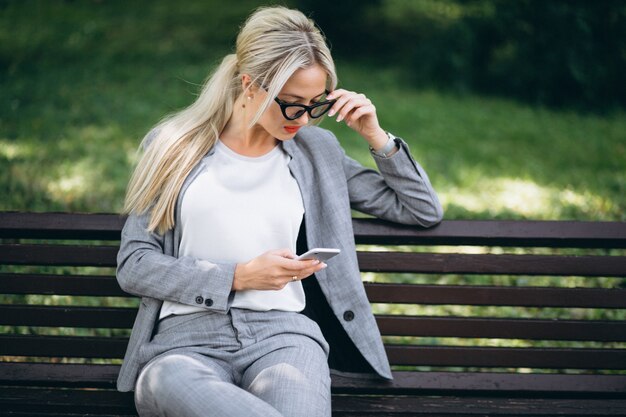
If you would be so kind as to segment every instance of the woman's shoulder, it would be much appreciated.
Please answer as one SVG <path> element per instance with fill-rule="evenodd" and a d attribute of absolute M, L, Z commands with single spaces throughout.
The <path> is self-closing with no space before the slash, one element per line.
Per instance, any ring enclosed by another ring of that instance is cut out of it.
<path fill-rule="evenodd" d="M 316 126 L 303 126 L 298 133 L 297 140 L 298 146 L 305 148 L 313 152 L 320 150 L 328 151 L 331 149 L 340 152 L 342 149 L 338 140 L 334 134 L 330 131 Z"/>

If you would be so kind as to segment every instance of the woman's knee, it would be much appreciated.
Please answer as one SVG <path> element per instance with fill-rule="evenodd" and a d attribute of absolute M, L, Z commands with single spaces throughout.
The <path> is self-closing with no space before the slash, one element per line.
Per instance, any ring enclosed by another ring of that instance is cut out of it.
<path fill-rule="evenodd" d="M 185 396 L 193 387 L 189 386 L 190 381 L 196 381 L 200 378 L 207 380 L 221 381 L 223 378 L 216 366 L 211 366 L 203 361 L 190 355 L 176 354 L 170 354 L 165 356 L 156 358 L 147 364 L 141 372 L 138 378 L 135 389 L 135 401 L 138 409 L 161 410 L 172 405 L 172 401 Z"/>
<path fill-rule="evenodd" d="M 325 351 L 319 344 L 312 340 L 308 339 L 278 349 L 256 361 L 245 373 L 242 387 L 273 406 L 285 415 L 294 416 L 325 416 L 330 415 L 330 375 Z"/>

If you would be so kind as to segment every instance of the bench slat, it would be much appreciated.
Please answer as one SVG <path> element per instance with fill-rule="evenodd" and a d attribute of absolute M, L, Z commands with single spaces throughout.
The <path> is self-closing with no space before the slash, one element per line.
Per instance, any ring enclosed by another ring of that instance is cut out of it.
<path fill-rule="evenodd" d="M 374 303 L 440 305 L 438 304 L 459 305 L 504 306 L 547 307 L 612 308 L 626 308 L 626 289 L 585 288 L 523 287 L 450 285 L 428 285 L 406 284 L 366 283 L 365 286 L 369 300 Z"/>
<path fill-rule="evenodd" d="M 51 212 L 37 213 L 1 212 L 0 217 L 0 238 L 30 238 L 53 239 L 80 239 L 103 240 L 120 240 L 121 230 L 126 220 L 125 216 L 114 214 L 70 213 L 57 213 Z"/>
<path fill-rule="evenodd" d="M 134 297 L 129 294 L 124 292 L 119 286 L 114 276 L 94 275 L 63 275 L 41 274 L 15 274 L 5 273 L 0 275 L 0 293 L 5 294 L 32 294 L 55 295 L 75 295 L 98 296 L 129 297 Z"/>
<path fill-rule="evenodd" d="M 137 308 L 108 307 L 51 306 L 6 305 L 0 305 L 0 324 L 15 326 L 73 327 L 86 328 L 112 328 L 131 329 L 137 313 Z"/>
<path fill-rule="evenodd" d="M 56 336 L 30 336 L 0 335 L 0 355 L 23 356 L 61 357 L 80 358 L 94 358 L 117 359 L 122 359 L 128 342 L 128 338 L 120 337 L 78 337 Z"/>
<path fill-rule="evenodd" d="M 13 411 L 40 413 L 60 413 L 83 414 L 87 415 L 96 414 L 117 414 L 136 415 L 133 393 L 121 393 L 111 389 L 95 390 L 40 388 L 24 389 L 26 388 L 3 387 L 0 399 L 0 405 L 4 412 Z"/>
<path fill-rule="evenodd" d="M 523 367 L 565 369 L 624 369 L 626 365 L 626 349 L 570 349 L 548 348 L 501 348 L 430 346 L 386 345 L 390 361 L 394 365 L 431 366 L 507 367 Z M 18 356 L 71 357 L 96 358 L 122 358 L 126 348 L 127 339 L 119 337 L 73 337 L 51 336 L 24 336 L 2 335 L 0 339 L 0 354 Z"/>
<path fill-rule="evenodd" d="M 378 252 L 358 252 L 359 265 L 362 271 L 381 272 L 445 273 L 468 274 L 544 275 L 619 276 L 626 276 L 626 257 L 616 256 L 560 256 L 538 255 L 484 255 Z M 116 267 L 117 246 L 101 246 L 6 244 L 0 246 L 0 264 L 25 265 L 84 266 Z"/>
<path fill-rule="evenodd" d="M 488 393 L 493 392 L 507 392 L 507 394 L 534 395 L 544 392 L 564 394 L 583 394 L 592 395 L 617 396 L 626 394 L 626 375 L 579 375 L 557 374 L 527 374 L 482 372 L 478 373 L 458 372 L 421 372 L 393 371 L 393 381 L 382 381 L 376 378 L 348 377 L 336 374 L 332 374 L 332 388 L 335 393 L 359 394 L 364 393 L 407 395 L 427 392 L 431 394 L 456 394 L 474 392 Z M 115 387 L 120 365 L 82 364 L 27 363 L 0 363 L 0 383 L 20 385 L 25 384 L 39 386 L 72 386 L 111 388 Z"/>
<path fill-rule="evenodd" d="M 120 369 L 121 365 L 101 364 L 57 364 L 59 363 L 0 362 L 0 384 L 5 384 L 45 386 L 65 386 L 70 387 L 74 386 L 89 387 L 114 388 Z"/>
<path fill-rule="evenodd" d="M 521 415 L 536 416 L 611 416 L 626 415 L 626 401 L 621 399 L 565 398 L 510 398 L 488 397 L 462 397 L 458 396 L 440 397 L 419 396 L 411 397 L 366 397 L 346 395 L 332 395 L 333 417 L 341 416 L 380 417 L 397 415 L 426 416 L 474 416 L 478 415 L 501 416 Z M 111 390 L 94 390 L 8 387 L 3 389 L 3 396 L 0 400 L 4 410 L 11 413 L 20 412 L 24 415 L 30 413 L 44 412 L 48 415 L 56 413 L 69 416 L 75 416 L 93 413 L 100 415 L 134 415 L 133 392 L 122 393 Z M 461 415 L 458 410 L 465 410 Z"/>
<path fill-rule="evenodd" d="M 353 226 L 357 243 L 372 244 L 417 244 L 521 246 L 576 247 L 599 248 L 607 247 L 618 248 L 626 248 L 626 222 L 555 221 L 445 220 L 434 228 L 428 229 L 399 225 L 376 219 L 353 219 Z M 0 238 L 36 238 L 118 240 L 126 217 L 116 214 L 66 213 L 33 213 L 1 212 L 0 217 Z"/>
<path fill-rule="evenodd" d="M 477 347 L 423 346 L 397 345 L 385 345 L 391 364 L 396 365 L 425 366 L 456 366 L 479 367 L 516 367 L 566 369 L 592 369 L 623 370 L 626 366 L 626 349 L 578 349 L 556 348 L 511 348 Z"/>
<path fill-rule="evenodd" d="M 589 341 L 626 341 L 626 323 L 619 321 L 509 319 L 482 317 L 478 318 L 458 317 L 440 317 L 380 315 L 376 317 L 382 335 L 410 336 L 521 339 Z M 89 328 L 132 328 L 137 312 L 136 308 L 99 307 L 54 306 L 0 305 L 0 324 L 15 326 L 80 327 Z"/>
<path fill-rule="evenodd" d="M 626 289 L 586 288 L 520 287 L 449 285 L 390 284 L 386 283 L 364 283 L 368 297 L 372 303 L 444 305 L 478 305 L 501 306 L 601 308 L 626 308 Z M 0 293 L 5 294 L 83 295 L 102 296 L 135 297 L 121 290 L 114 276 L 105 276 L 33 274 L 6 274 L 0 274 Z"/>
<path fill-rule="evenodd" d="M 116 246 L 93 246 L 59 245 L 5 244 L 0 246 L 0 264 L 21 265 L 67 266 L 83 266 L 116 267 L 116 258 L 119 248 Z"/>
<path fill-rule="evenodd" d="M 391 272 L 404 273 L 413 272 L 426 273 L 485 274 L 528 275 L 564 275 L 587 276 L 626 276 L 626 257 L 616 256 L 579 256 L 547 255 L 499 255 L 485 254 L 481 255 L 446 253 L 373 252 L 358 252 L 359 268 L 364 272 Z"/>
<path fill-rule="evenodd" d="M 504 416 L 544 416 L 548 417 L 561 416 L 565 417 L 586 416 L 598 417 L 603 416 L 626 416 L 626 401 L 622 400 L 580 399 L 556 399 L 481 397 L 477 398 L 457 397 L 427 397 L 423 396 L 409 397 L 363 397 L 347 396 L 337 398 L 333 397 L 333 417 L 346 416 L 373 417 L 401 416 L 450 417 L 455 416 L 464 417 L 487 416 L 491 417 Z"/>
<path fill-rule="evenodd" d="M 619 321 L 544 320 L 528 319 L 475 318 L 459 317 L 432 317 L 384 316 L 376 316 L 377 322 L 383 335 L 435 337 L 484 338 L 515 339 L 548 340 L 592 341 L 626 341 L 626 323 Z"/>
<path fill-rule="evenodd" d="M 543 247 L 626 248 L 626 222 L 566 221 L 548 221 L 466 220 L 445 220 L 433 228 L 426 229 L 416 226 L 406 226 L 387 222 L 377 219 L 353 219 L 353 227 L 357 244 L 426 245 L 455 245 Z"/>
<path fill-rule="evenodd" d="M 366 393 L 407 395 L 428 393 L 434 395 L 466 394 L 479 392 L 483 394 L 489 393 L 519 396 L 537 395 L 543 393 L 550 393 L 554 395 L 564 395 L 573 394 L 598 396 L 596 395 L 623 397 L 626 392 L 626 375 L 536 374 L 530 374 L 497 372 L 435 372 L 393 371 L 393 381 L 382 382 L 378 379 L 346 377 L 334 374 L 332 377 L 334 392 L 341 393 Z"/>

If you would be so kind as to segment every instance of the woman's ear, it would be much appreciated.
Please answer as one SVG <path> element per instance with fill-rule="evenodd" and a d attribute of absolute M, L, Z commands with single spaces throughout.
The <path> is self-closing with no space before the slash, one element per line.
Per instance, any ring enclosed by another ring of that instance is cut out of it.
<path fill-rule="evenodd" d="M 241 74 L 242 90 L 245 93 L 249 93 L 249 88 L 251 91 L 252 84 L 252 80 L 249 74 Z"/>

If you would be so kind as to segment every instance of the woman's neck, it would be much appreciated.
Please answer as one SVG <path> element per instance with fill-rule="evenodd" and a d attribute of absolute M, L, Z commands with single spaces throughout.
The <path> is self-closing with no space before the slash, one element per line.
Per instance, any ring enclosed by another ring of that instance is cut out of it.
<path fill-rule="evenodd" d="M 235 102 L 235 109 L 232 114 L 225 127 L 220 134 L 220 140 L 227 146 L 238 154 L 250 157 L 256 157 L 261 156 L 271 151 L 277 145 L 278 140 L 271 135 L 257 123 L 249 128 L 249 121 L 239 102 Z"/>

